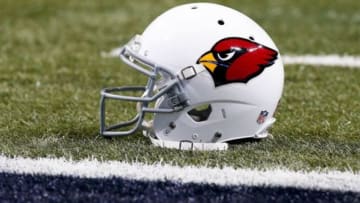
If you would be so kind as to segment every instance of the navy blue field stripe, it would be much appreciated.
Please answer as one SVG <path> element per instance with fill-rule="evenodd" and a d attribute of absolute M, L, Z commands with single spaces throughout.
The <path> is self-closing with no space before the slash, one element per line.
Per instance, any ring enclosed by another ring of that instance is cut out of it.
<path fill-rule="evenodd" d="M 197 184 L 189 183 L 185 184 L 168 181 L 137 181 L 118 178 L 104 178 L 100 179 L 90 178 L 82 178 L 59 176 L 27 175 L 0 173 L 0 202 L 130 202 L 224 202 L 360 202 L 360 193 L 349 192 L 323 191 L 310 190 L 293 188 L 271 187 L 226 186 L 220 186 L 212 184 Z"/>

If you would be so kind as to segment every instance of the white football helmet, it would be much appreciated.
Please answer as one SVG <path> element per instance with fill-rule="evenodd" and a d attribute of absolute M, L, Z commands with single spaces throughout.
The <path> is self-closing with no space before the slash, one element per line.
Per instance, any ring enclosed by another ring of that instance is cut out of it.
<path fill-rule="evenodd" d="M 147 85 L 140 87 L 127 86 L 111 88 L 106 88 L 101 91 L 100 112 L 100 134 L 104 136 L 118 136 L 129 135 L 140 129 L 156 146 L 183 149 L 212 150 L 223 150 L 228 148 L 227 142 L 245 138 L 263 138 L 268 136 L 268 129 L 275 122 L 274 113 L 282 93 L 284 80 L 283 64 L 278 50 L 271 38 L 261 27 L 248 17 L 234 9 L 211 3 L 195 3 L 178 6 L 167 11 L 155 19 L 145 30 L 141 35 L 137 35 L 128 43 L 122 47 L 120 58 L 127 64 L 148 77 Z M 109 126 L 105 125 L 105 99 L 137 102 L 137 115 L 131 120 Z M 142 91 L 142 96 L 127 96 L 129 92 Z M 145 114 L 153 115 L 151 120 L 145 120 Z"/>

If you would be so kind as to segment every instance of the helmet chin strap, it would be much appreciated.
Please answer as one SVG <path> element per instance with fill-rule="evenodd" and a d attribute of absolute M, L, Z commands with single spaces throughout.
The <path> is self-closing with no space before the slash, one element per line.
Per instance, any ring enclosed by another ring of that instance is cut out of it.
<path fill-rule="evenodd" d="M 165 148 L 170 148 L 182 150 L 195 150 L 204 151 L 219 150 L 217 151 L 227 150 L 228 148 L 228 144 L 226 143 L 196 143 L 189 140 L 175 141 L 168 141 L 156 139 L 151 136 L 148 136 L 153 144 L 156 146 L 162 147 Z"/>
<path fill-rule="evenodd" d="M 190 150 L 209 151 L 216 150 L 220 151 L 229 149 L 228 148 L 228 144 L 226 143 L 200 143 L 192 142 L 191 140 L 171 141 L 161 140 L 154 137 L 155 133 L 153 132 L 152 123 L 154 121 L 146 121 L 144 120 L 142 124 L 144 136 L 148 137 L 152 143 L 153 145 L 164 148 L 169 148 L 183 150 Z"/>
<path fill-rule="evenodd" d="M 267 130 L 275 123 L 276 119 L 274 118 L 268 118 L 270 119 L 266 119 L 268 120 L 264 122 L 260 128 L 255 134 L 254 138 L 259 139 L 265 138 L 269 136 L 269 134 Z"/>
<path fill-rule="evenodd" d="M 147 121 L 144 120 L 142 123 L 143 132 L 144 136 L 148 137 L 151 141 L 153 145 L 164 148 L 169 148 L 183 150 L 190 150 L 209 151 L 216 150 L 220 151 L 229 149 L 228 148 L 228 143 L 199 143 L 193 142 L 190 140 L 173 141 L 169 141 L 157 139 L 154 132 L 153 131 L 153 120 Z M 269 134 L 267 130 L 276 120 L 275 118 L 270 118 L 272 119 L 268 119 L 258 131 L 253 138 L 258 139 L 260 139 L 265 138 L 269 136 Z"/>

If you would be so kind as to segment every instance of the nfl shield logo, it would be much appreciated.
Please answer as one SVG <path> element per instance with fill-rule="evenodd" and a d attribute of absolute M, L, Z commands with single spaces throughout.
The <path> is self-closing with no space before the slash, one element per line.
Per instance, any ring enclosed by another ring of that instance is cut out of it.
<path fill-rule="evenodd" d="M 261 111 L 257 119 L 257 123 L 260 124 L 264 123 L 268 115 L 268 113 L 265 109 L 264 111 Z"/>

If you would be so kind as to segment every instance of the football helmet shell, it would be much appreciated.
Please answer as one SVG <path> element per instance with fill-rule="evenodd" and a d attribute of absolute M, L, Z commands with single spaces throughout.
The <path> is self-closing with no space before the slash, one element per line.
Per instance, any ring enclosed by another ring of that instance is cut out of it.
<path fill-rule="evenodd" d="M 248 17 L 237 11 L 227 7 L 211 3 L 195 3 L 178 6 L 167 11 L 155 19 L 145 30 L 141 35 L 137 35 L 124 46 L 119 57 L 128 65 L 146 75 L 148 79 L 146 86 L 135 87 L 129 86 L 106 88 L 101 91 L 100 112 L 100 133 L 104 136 L 119 136 L 132 134 L 140 129 L 157 146 L 182 149 L 215 150 L 227 149 L 227 142 L 244 138 L 263 138 L 268 136 L 268 128 L 275 122 L 274 113 L 282 93 L 284 80 L 284 72 L 280 54 L 272 39 L 261 27 Z M 137 114 L 133 119 L 111 126 L 106 126 L 105 121 L 105 99 L 137 102 Z M 125 96 L 124 92 L 132 92 L 137 91 L 143 92 L 141 97 Z M 150 121 L 144 119 L 146 113 L 152 113 L 153 117 Z M 129 130 L 121 130 L 129 126 L 134 126 Z"/>

